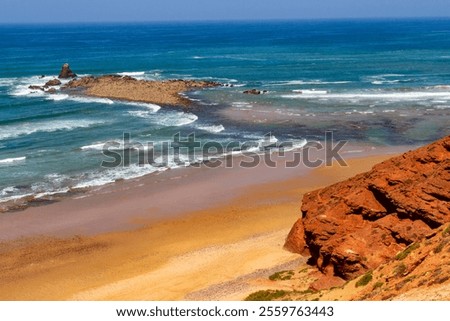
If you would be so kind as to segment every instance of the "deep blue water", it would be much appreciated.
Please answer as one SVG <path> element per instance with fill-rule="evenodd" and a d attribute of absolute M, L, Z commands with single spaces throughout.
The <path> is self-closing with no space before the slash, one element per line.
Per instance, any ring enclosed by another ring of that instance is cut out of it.
<path fill-rule="evenodd" d="M 203 141 L 214 139 L 220 141 L 259 141 L 269 130 L 277 139 L 295 141 L 322 139 L 325 130 L 333 130 L 336 138 L 376 145 L 424 144 L 450 133 L 450 20 L 422 20 L 354 21 L 255 22 L 166 24 L 66 25 L 0 25 L 0 201 L 21 195 L 63 191 L 70 188 L 97 185 L 123 178 L 138 176 L 158 170 L 150 166 L 106 169 L 100 167 L 102 142 L 120 141 L 124 132 L 130 133 L 133 142 L 161 141 L 168 140 L 178 131 L 184 135 L 193 132 Z M 142 104 L 126 104 L 116 101 L 67 96 L 63 93 L 52 95 L 31 91 L 27 86 L 43 83 L 57 75 L 62 64 L 68 62 L 78 75 L 121 73 L 144 79 L 190 78 L 216 80 L 233 86 L 188 93 L 198 106 L 190 112 Z M 241 91 L 252 88 L 267 90 L 266 94 L 258 96 L 244 95 Z"/>

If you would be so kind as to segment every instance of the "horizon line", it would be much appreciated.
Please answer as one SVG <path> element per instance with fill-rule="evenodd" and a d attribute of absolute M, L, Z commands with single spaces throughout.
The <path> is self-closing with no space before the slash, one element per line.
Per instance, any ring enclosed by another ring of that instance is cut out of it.
<path fill-rule="evenodd" d="M 93 21 L 69 21 L 65 22 L 61 21 L 11 22 L 4 22 L 0 21 L 0 25 L 61 25 L 92 24 L 153 24 L 151 23 L 160 24 L 167 24 L 174 23 L 172 24 L 209 23 L 228 23 L 251 22 L 259 23 L 270 22 L 298 22 L 305 21 L 303 22 L 338 21 L 380 21 L 411 20 L 449 20 L 450 16 L 413 16 L 385 17 L 379 16 L 381 17 L 347 17 L 325 18 L 271 18 L 255 19 L 251 18 L 241 19 L 207 19 L 203 20 L 199 19 L 185 20 L 141 20 L 135 21 L 129 20 L 117 21 L 113 20 Z"/>

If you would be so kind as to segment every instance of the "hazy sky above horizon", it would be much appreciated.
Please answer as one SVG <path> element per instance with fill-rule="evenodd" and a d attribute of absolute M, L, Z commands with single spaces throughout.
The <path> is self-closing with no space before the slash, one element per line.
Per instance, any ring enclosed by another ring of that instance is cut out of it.
<path fill-rule="evenodd" d="M 428 17 L 450 17 L 450 0 L 296 0 L 150 0 L 15 0 L 0 0 L 0 23 L 20 23 L 27 22 L 31 23 L 90 22 L 120 22 L 215 20 L 254 20 L 277 19 L 330 19 L 337 18 Z"/>

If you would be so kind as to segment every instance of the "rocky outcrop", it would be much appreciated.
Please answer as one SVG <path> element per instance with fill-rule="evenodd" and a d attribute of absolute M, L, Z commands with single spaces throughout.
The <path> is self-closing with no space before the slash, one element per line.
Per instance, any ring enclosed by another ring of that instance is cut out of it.
<path fill-rule="evenodd" d="M 247 90 L 243 92 L 244 94 L 259 95 L 265 93 L 267 93 L 267 90 L 263 90 L 263 91 L 255 89 L 250 89 L 252 90 Z"/>
<path fill-rule="evenodd" d="M 48 87 L 61 85 L 61 81 L 57 79 L 52 79 L 45 83 L 44 87 L 48 88 L 46 87 Z"/>
<path fill-rule="evenodd" d="M 437 228 L 450 221 L 450 135 L 432 144 L 390 159 L 373 167 L 371 171 L 325 188 L 308 193 L 304 196 L 302 204 L 302 217 L 295 224 L 286 240 L 286 247 L 292 251 L 301 253 L 307 248 L 311 257 L 311 263 L 315 264 L 325 275 L 347 279 L 351 279 L 386 262 L 410 245 L 432 235 Z"/>
<path fill-rule="evenodd" d="M 35 90 L 39 90 L 44 91 L 44 88 L 41 86 L 35 85 L 31 85 L 27 87 L 30 89 Z"/>
<path fill-rule="evenodd" d="M 165 105 L 174 105 L 183 107 L 187 107 L 191 105 L 191 100 L 180 94 L 189 90 L 216 87 L 221 85 L 220 83 L 211 81 L 175 79 L 173 80 L 157 81 L 139 80 L 129 76 L 111 75 L 103 75 L 105 76 L 95 77 L 90 76 L 71 80 L 62 89 L 69 93 L 74 92 L 79 95 L 81 91 L 84 95 L 129 101 L 142 102 Z"/>
<path fill-rule="evenodd" d="M 261 94 L 261 91 L 256 89 L 250 89 L 252 90 L 247 90 L 242 93 L 247 94 L 257 95 Z"/>
<path fill-rule="evenodd" d="M 34 85 L 32 85 L 28 86 L 29 89 L 34 90 L 39 90 L 52 94 L 56 93 L 56 89 L 51 87 L 62 85 L 61 84 L 61 81 L 57 79 L 52 79 L 44 84 L 44 86 Z"/>
<path fill-rule="evenodd" d="M 69 64 L 67 63 L 65 63 L 62 67 L 61 71 L 58 77 L 58 78 L 63 79 L 74 78 L 77 76 L 70 68 Z"/>

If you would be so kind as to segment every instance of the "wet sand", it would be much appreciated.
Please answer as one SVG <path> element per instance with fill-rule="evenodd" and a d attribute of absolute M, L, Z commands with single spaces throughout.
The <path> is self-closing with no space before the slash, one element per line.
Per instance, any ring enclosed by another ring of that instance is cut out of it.
<path fill-rule="evenodd" d="M 270 170 L 262 166 L 250 169 L 230 168 L 173 170 L 169 175 L 153 176 L 109 186 L 84 195 L 65 199 L 58 203 L 5 214 L 0 217 L 0 232 L 3 242 L 0 246 L 0 300 L 125 300 L 242 299 L 249 293 L 267 286 L 267 276 L 283 267 L 303 264 L 305 259 L 282 249 L 288 231 L 299 215 L 300 199 L 305 192 L 330 184 L 370 169 L 372 165 L 390 157 L 386 150 L 379 150 L 350 160 L 348 167 L 333 166 L 313 170 L 276 168 Z"/>

